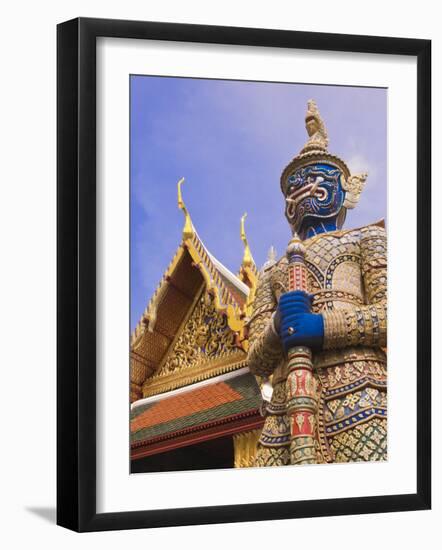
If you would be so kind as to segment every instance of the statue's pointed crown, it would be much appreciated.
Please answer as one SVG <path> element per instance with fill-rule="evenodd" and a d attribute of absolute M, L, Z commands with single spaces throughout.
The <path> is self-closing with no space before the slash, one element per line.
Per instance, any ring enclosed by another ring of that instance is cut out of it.
<path fill-rule="evenodd" d="M 350 172 L 345 162 L 337 156 L 329 153 L 327 148 L 329 140 L 326 128 L 315 101 L 311 99 L 307 104 L 307 112 L 305 118 L 305 124 L 308 135 L 308 139 L 298 155 L 293 158 L 283 171 L 281 177 L 281 188 L 284 193 L 287 177 L 297 169 L 304 166 L 315 163 L 322 162 L 335 166 L 341 170 L 346 179 L 350 176 Z"/>
<path fill-rule="evenodd" d="M 325 124 L 321 116 L 315 101 L 311 98 L 307 103 L 307 112 L 305 118 L 305 125 L 308 136 L 308 139 L 298 155 L 293 158 L 283 171 L 280 180 L 282 192 L 285 194 L 288 177 L 297 169 L 312 164 L 323 162 L 332 165 L 341 170 L 343 176 L 342 181 L 343 187 L 346 192 L 346 199 L 344 205 L 347 208 L 354 208 L 358 201 L 367 177 L 366 173 L 354 175 L 352 176 L 347 165 L 342 159 L 335 155 L 329 153 L 328 148 L 329 139 Z"/>

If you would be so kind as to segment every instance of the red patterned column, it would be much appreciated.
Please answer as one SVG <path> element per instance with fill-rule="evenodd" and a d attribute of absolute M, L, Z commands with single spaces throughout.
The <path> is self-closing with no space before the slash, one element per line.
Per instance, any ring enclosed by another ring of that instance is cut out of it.
<path fill-rule="evenodd" d="M 316 421 L 318 405 L 316 383 L 313 373 L 312 354 L 310 349 L 304 346 L 296 346 L 288 351 L 288 372 L 286 384 L 286 392 L 287 412 L 290 420 L 291 438 L 290 452 L 292 464 L 311 464 L 316 463 Z M 289 244 L 287 249 L 289 284 L 289 291 L 298 290 L 308 292 L 307 275 L 307 269 L 304 262 L 305 250 L 299 238 L 296 234 Z"/>

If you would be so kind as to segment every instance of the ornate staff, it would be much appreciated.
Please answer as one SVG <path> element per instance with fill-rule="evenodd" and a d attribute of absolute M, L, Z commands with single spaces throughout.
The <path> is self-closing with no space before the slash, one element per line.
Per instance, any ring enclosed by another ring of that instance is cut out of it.
<path fill-rule="evenodd" d="M 318 403 L 316 389 L 316 383 L 313 373 L 312 352 L 307 346 L 295 346 L 288 351 L 288 370 L 286 386 L 287 413 L 289 417 L 291 438 L 290 446 L 291 464 L 316 464 L 316 448 L 315 444 L 316 422 Z M 307 271 L 304 259 L 306 250 L 296 232 L 287 247 L 288 271 L 289 280 L 288 285 L 289 291 L 298 290 L 308 292 Z M 289 327 L 288 332 L 293 333 L 294 329 Z"/>

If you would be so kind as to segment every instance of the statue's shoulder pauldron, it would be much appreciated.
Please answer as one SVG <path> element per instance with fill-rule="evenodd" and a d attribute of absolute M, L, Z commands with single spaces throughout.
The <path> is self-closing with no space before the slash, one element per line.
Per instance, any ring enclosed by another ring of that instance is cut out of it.
<path fill-rule="evenodd" d="M 372 239 L 386 239 L 386 228 L 382 225 L 373 224 L 360 228 L 360 236 L 361 240 Z"/>
<path fill-rule="evenodd" d="M 342 235 L 343 234 L 350 236 L 357 236 L 359 240 L 375 239 L 377 238 L 386 239 L 386 233 L 385 224 L 383 220 L 379 222 L 375 223 L 353 229 L 342 231 Z"/>

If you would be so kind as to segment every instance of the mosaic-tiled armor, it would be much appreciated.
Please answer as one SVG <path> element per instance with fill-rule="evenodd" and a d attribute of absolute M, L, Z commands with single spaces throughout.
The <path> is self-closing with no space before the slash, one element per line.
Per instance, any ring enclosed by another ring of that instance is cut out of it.
<path fill-rule="evenodd" d="M 315 427 L 316 441 L 316 463 L 385 460 L 387 456 L 387 377 L 385 348 L 387 336 L 387 257 L 386 232 L 382 224 L 347 230 L 341 229 L 347 208 L 355 207 L 366 176 L 351 176 L 344 162 L 328 153 L 325 129 L 314 102 L 310 102 L 306 120 L 310 138 L 303 150 L 285 169 L 281 178 L 281 186 L 287 202 L 286 216 L 293 230 L 303 239 L 309 291 L 312 296 L 311 314 L 321 315 L 320 343 L 313 351 L 313 371 L 316 382 L 317 406 Z M 271 378 L 273 394 L 267 406 L 265 422 L 258 446 L 256 466 L 290 465 L 290 428 L 286 405 L 287 357 L 275 318 L 280 297 L 288 291 L 288 261 L 285 256 L 277 261 L 268 262 L 261 271 L 249 327 L 249 368 L 262 379 Z"/>

